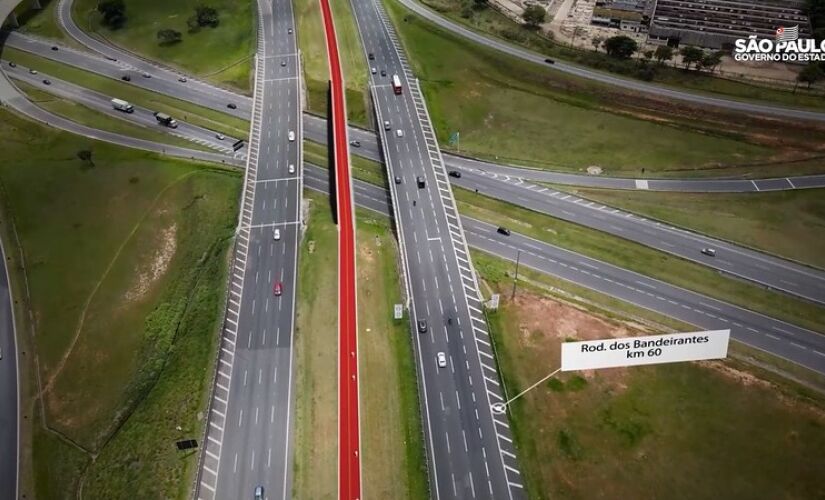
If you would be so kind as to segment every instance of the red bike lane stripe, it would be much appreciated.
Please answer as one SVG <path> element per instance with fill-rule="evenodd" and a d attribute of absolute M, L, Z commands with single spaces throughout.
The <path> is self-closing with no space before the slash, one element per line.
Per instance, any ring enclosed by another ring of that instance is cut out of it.
<path fill-rule="evenodd" d="M 354 216 L 350 174 L 343 81 L 334 25 L 328 0 L 319 0 L 324 24 L 331 85 L 331 118 L 333 129 L 339 239 L 339 359 L 338 380 L 339 388 L 338 411 L 339 420 L 338 425 L 339 452 L 338 461 L 338 494 L 340 500 L 359 500 L 361 495 L 359 413 L 357 359 L 357 337 Z"/>

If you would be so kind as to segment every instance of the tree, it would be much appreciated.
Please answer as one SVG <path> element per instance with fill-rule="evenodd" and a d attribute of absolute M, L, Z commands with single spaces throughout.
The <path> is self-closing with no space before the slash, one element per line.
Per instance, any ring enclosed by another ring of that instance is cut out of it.
<path fill-rule="evenodd" d="M 102 23 L 106 26 L 112 29 L 118 29 L 124 25 L 126 20 L 124 0 L 106 0 L 98 4 L 97 10 L 103 17 Z"/>
<path fill-rule="evenodd" d="M 95 165 L 92 159 L 92 151 L 90 150 L 81 150 L 77 152 L 77 157 L 81 160 L 87 162 L 91 166 L 89 167 L 94 167 Z"/>
<path fill-rule="evenodd" d="M 629 59 L 638 49 L 638 45 L 636 41 L 624 35 L 620 35 L 611 37 L 604 41 L 603 45 L 608 55 L 617 59 Z"/>
<path fill-rule="evenodd" d="M 536 28 L 542 24 L 545 20 L 546 16 L 546 12 L 544 8 L 538 5 L 531 5 L 526 7 L 522 14 L 522 18 L 529 27 Z"/>
<path fill-rule="evenodd" d="M 200 27 L 209 26 L 213 28 L 217 27 L 219 24 L 218 10 L 208 6 L 202 5 L 197 7 L 196 8 L 196 14 L 197 22 Z"/>
<path fill-rule="evenodd" d="M 812 85 L 822 78 L 825 74 L 819 64 L 815 62 L 811 62 L 806 67 L 801 70 L 796 79 L 798 83 L 806 83 L 809 90 Z"/>
<path fill-rule="evenodd" d="M 485 9 L 488 5 L 489 0 L 473 0 L 473 7 L 477 10 L 481 10 Z"/>
<path fill-rule="evenodd" d="M 701 62 L 704 56 L 704 51 L 699 48 L 691 46 L 687 46 L 682 48 L 679 52 L 682 57 L 682 61 L 685 65 L 685 69 L 690 69 L 690 65 L 696 63 L 697 67 Z"/>
<path fill-rule="evenodd" d="M 602 44 L 603 40 L 603 38 L 599 36 L 598 36 L 591 38 L 591 43 L 594 47 L 595 51 L 599 52 L 598 51 Z"/>
<path fill-rule="evenodd" d="M 182 40 L 182 33 L 178 31 L 171 29 L 162 29 L 157 32 L 157 38 L 161 45 L 170 45 L 178 43 Z"/>
<path fill-rule="evenodd" d="M 673 48 L 669 46 L 663 45 L 656 48 L 654 52 L 654 56 L 658 63 L 662 64 L 666 61 L 670 61 L 673 57 L 674 53 Z"/>
<path fill-rule="evenodd" d="M 704 54 L 701 61 L 701 69 L 709 69 L 712 74 L 716 68 L 721 62 L 722 58 L 726 53 L 723 51 L 716 51 Z"/>

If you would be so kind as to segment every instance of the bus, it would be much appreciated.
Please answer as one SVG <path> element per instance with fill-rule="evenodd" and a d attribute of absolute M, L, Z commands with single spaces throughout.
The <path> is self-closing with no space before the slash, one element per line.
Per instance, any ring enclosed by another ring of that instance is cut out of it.
<path fill-rule="evenodd" d="M 392 78 L 392 82 L 393 90 L 396 95 L 400 95 L 402 92 L 402 87 L 400 79 L 398 75 L 394 74 Z"/>

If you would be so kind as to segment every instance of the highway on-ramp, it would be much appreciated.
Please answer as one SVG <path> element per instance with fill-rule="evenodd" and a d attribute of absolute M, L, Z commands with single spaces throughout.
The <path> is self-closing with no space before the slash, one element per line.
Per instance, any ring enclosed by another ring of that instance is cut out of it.
<path fill-rule="evenodd" d="M 301 144 L 300 67 L 291 2 L 287 0 L 261 0 L 258 4 L 259 35 L 248 161 L 225 317 L 212 396 L 209 407 L 208 424 L 196 487 L 197 497 L 206 500 L 252 498 L 255 488 L 262 486 L 268 499 L 291 497 L 293 404 L 292 373 L 296 272 L 301 225 Z"/>

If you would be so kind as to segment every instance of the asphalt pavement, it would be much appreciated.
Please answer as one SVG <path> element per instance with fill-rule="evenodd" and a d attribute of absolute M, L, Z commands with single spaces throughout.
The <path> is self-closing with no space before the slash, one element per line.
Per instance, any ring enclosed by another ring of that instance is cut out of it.
<path fill-rule="evenodd" d="M 409 307 L 429 466 L 431 496 L 435 498 L 523 498 L 524 490 L 506 415 L 493 415 L 490 406 L 504 397 L 496 368 L 478 289 L 461 225 L 435 136 L 422 96 L 392 26 L 378 1 L 353 0 L 352 5 L 365 53 L 365 70 L 370 74 L 369 83 L 378 123 L 383 155 L 387 165 L 407 287 L 411 299 Z M 391 83 L 392 75 L 398 75 L 402 89 L 398 94 Z M 443 365 L 437 361 L 439 356 L 445 357 Z"/>
<path fill-rule="evenodd" d="M 259 32 L 248 161 L 225 321 L 215 381 L 208 416 L 209 422 L 197 480 L 197 497 L 204 500 L 252 498 L 255 488 L 262 485 L 267 499 L 291 497 L 293 429 L 292 373 L 297 254 L 301 228 L 301 192 L 302 130 L 300 96 L 300 68 L 291 1 L 287 0 L 261 0 L 258 5 Z"/>
<path fill-rule="evenodd" d="M 0 407 L 0 441 L 3 451 L 0 455 L 0 498 L 9 499 L 18 499 L 19 437 L 19 422 L 20 400 L 18 377 L 17 343 L 12 300 L 4 245 L 0 241 L 0 257 L 3 263 L 3 270 L 0 274 L 0 399 L 3 403 Z"/>
<path fill-rule="evenodd" d="M 739 342 L 808 368 L 820 374 L 825 374 L 825 335 L 669 284 L 520 234 L 514 231 L 508 236 L 498 234 L 497 226 L 462 215 L 462 222 L 469 245 L 476 249 L 514 263 L 518 255 L 521 266 L 576 284 L 641 307 L 707 330 L 730 329 L 732 337 Z M 361 181 L 355 181 L 354 188 L 356 203 L 360 206 L 389 216 L 394 212 L 389 192 L 383 188 Z M 307 188 L 327 193 L 329 188 L 326 170 L 308 165 L 305 169 L 305 184 Z M 548 365 L 548 372 L 556 367 Z"/>

